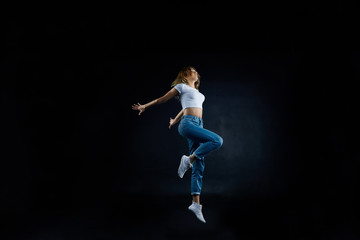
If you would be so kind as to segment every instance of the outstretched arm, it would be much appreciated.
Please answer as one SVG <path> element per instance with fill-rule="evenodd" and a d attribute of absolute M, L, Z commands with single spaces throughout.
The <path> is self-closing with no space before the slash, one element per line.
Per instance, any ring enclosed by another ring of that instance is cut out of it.
<path fill-rule="evenodd" d="M 170 116 L 170 122 L 169 129 L 178 122 L 179 122 L 182 117 L 184 113 L 184 112 L 182 109 L 175 118 L 176 119 L 172 119 Z"/>
<path fill-rule="evenodd" d="M 138 110 L 140 116 L 142 112 L 143 112 L 148 108 L 151 106 L 152 106 L 164 103 L 166 102 L 177 95 L 178 95 L 178 91 L 174 88 L 173 88 L 164 95 L 163 96 L 152 101 L 143 105 L 139 104 L 141 103 L 135 104 L 133 104 L 132 109 L 134 110 Z"/>

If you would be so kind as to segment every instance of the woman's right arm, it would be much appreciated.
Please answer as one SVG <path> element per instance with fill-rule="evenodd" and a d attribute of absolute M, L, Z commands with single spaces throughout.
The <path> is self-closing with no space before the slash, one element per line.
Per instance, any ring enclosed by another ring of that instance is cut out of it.
<path fill-rule="evenodd" d="M 140 116 L 142 112 L 143 112 L 148 108 L 151 106 L 152 106 L 164 103 L 171 99 L 172 98 L 179 94 L 179 92 L 174 88 L 173 88 L 164 95 L 163 96 L 152 101 L 143 105 L 139 104 L 141 103 L 135 104 L 133 104 L 132 109 L 134 110 L 138 110 Z"/>

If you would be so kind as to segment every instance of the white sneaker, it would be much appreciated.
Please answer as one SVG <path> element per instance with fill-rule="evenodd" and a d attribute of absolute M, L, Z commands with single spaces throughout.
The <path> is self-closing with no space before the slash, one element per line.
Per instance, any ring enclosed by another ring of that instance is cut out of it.
<path fill-rule="evenodd" d="M 178 174 L 180 178 L 183 178 L 184 175 L 187 170 L 192 167 L 192 164 L 190 162 L 190 157 L 183 155 L 181 159 L 181 160 L 178 170 Z"/>
<path fill-rule="evenodd" d="M 206 223 L 206 222 L 203 216 L 202 211 L 202 205 L 200 205 L 195 202 L 194 202 L 187 208 L 191 211 L 192 211 L 201 222 Z"/>

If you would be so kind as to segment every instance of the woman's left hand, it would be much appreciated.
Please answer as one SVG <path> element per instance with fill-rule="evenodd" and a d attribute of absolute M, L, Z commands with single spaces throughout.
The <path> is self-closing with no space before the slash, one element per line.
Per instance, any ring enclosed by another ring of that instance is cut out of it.
<path fill-rule="evenodd" d="M 169 126 L 169 130 L 175 123 L 175 119 L 173 119 L 170 117 Z"/>

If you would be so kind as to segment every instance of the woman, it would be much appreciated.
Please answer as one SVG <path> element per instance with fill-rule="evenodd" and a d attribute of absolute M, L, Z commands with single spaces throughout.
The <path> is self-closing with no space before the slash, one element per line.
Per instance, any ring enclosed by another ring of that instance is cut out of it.
<path fill-rule="evenodd" d="M 179 177 L 182 178 L 186 171 L 192 167 L 191 186 L 192 203 L 188 209 L 192 211 L 200 221 L 205 222 L 202 212 L 202 206 L 200 203 L 200 196 L 202 185 L 202 181 L 205 163 L 204 162 L 204 157 L 212 151 L 222 147 L 223 140 L 220 136 L 210 131 L 203 128 L 202 109 L 202 105 L 205 99 L 204 95 L 199 92 L 200 76 L 197 72 L 194 67 L 184 67 L 179 73 L 172 85 L 173 88 L 163 96 L 148 103 L 143 105 L 139 103 L 132 106 L 132 109 L 139 111 L 140 116 L 145 110 L 151 106 L 164 103 L 175 96 L 179 96 L 181 101 L 182 109 L 174 119 L 170 118 L 170 122 L 169 129 L 179 121 L 178 132 L 187 139 L 189 146 L 189 156 L 184 155 L 182 156 L 178 170 Z"/>

